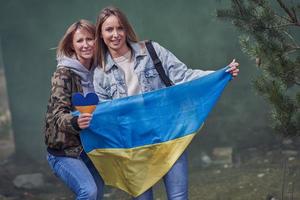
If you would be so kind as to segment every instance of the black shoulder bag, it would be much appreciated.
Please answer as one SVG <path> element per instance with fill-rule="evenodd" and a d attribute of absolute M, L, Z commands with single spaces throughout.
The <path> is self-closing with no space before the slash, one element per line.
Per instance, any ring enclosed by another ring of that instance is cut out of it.
<path fill-rule="evenodd" d="M 154 48 L 151 40 L 149 40 L 145 42 L 146 47 L 148 51 L 156 69 L 161 79 L 167 87 L 174 85 L 174 84 L 166 74 L 163 68 L 161 61 L 158 57 L 156 52 Z"/>

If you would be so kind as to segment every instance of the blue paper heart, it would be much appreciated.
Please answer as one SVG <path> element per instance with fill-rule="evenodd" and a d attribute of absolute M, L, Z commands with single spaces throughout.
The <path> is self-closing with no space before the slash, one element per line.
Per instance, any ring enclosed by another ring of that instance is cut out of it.
<path fill-rule="evenodd" d="M 82 106 L 97 105 L 99 101 L 98 96 L 94 93 L 89 93 L 84 97 L 82 93 L 74 93 L 72 96 L 72 102 L 73 106 Z"/>

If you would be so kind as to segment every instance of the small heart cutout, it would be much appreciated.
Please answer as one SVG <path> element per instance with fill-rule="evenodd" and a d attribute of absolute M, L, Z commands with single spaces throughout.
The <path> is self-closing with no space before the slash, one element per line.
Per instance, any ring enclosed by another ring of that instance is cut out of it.
<path fill-rule="evenodd" d="M 75 106 L 84 106 L 97 105 L 99 101 L 98 96 L 94 93 L 88 93 L 84 98 L 83 94 L 79 93 L 74 93 L 72 96 L 72 104 Z"/>
<path fill-rule="evenodd" d="M 92 113 L 96 107 L 99 101 L 98 96 L 94 93 L 88 93 L 85 97 L 80 93 L 74 93 L 72 96 L 72 103 L 74 107 L 81 113 Z"/>

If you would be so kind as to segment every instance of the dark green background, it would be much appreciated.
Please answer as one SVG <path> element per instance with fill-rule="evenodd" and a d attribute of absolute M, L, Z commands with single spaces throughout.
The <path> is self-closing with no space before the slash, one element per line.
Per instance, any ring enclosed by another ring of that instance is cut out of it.
<path fill-rule="evenodd" d="M 268 127 L 267 107 L 261 97 L 257 96 L 252 88 L 251 81 L 255 78 L 256 70 L 255 64 L 242 54 L 238 41 L 239 34 L 230 22 L 225 23 L 216 19 L 216 9 L 228 7 L 228 1 L 216 1 L 192 0 L 188 1 L 170 0 L 166 1 L 158 0 L 147 1 L 143 0 L 117 1 L 91 0 L 87 1 L 77 0 L 53 0 L 49 1 L 31 0 L 12 0 L 8 1 L 1 1 L 0 16 L 0 46 L 2 54 L 2 62 L 5 68 L 12 121 L 18 155 L 29 156 L 39 160 L 44 159 L 45 152 L 44 137 L 42 128 L 47 102 L 50 92 L 50 78 L 56 67 L 55 54 L 55 47 L 69 25 L 82 18 L 95 22 L 99 11 L 104 7 L 110 5 L 115 5 L 126 13 L 140 39 L 151 39 L 158 42 L 171 51 L 181 60 L 192 68 L 211 69 L 218 69 L 231 62 L 234 57 L 241 63 L 241 75 L 229 85 L 221 99 L 209 117 L 204 128 L 190 146 L 191 154 L 197 154 L 201 151 L 206 151 L 215 146 L 231 146 L 235 148 L 240 148 L 271 143 L 275 137 Z M 197 161 L 192 161 L 196 165 Z"/>

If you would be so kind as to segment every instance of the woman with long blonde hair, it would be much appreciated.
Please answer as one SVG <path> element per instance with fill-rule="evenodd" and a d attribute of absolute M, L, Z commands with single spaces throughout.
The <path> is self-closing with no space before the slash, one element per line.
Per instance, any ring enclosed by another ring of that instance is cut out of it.
<path fill-rule="evenodd" d="M 96 56 L 99 67 L 95 69 L 94 78 L 94 85 L 96 94 L 103 100 L 108 100 L 140 94 L 167 87 L 155 67 L 150 54 L 145 45 L 145 41 L 138 41 L 137 37 L 132 27 L 123 13 L 117 7 L 106 7 L 99 14 L 96 27 Z M 154 49 L 158 56 L 165 73 L 173 84 L 178 84 L 204 76 L 213 71 L 194 70 L 190 69 L 169 51 L 157 43 L 152 41 Z M 169 200 L 188 200 L 188 167 L 187 154 L 185 151 L 178 159 L 163 178 Z M 152 200 L 154 196 L 150 187 L 146 192 L 135 198 L 135 200 Z M 239 70 L 237 69 L 238 63 L 233 60 L 228 66 L 230 67 L 228 72 L 234 77 L 238 75 Z"/>
<path fill-rule="evenodd" d="M 93 72 L 95 68 L 94 60 L 95 42 L 95 26 L 90 22 L 86 20 L 80 20 L 74 23 L 69 27 L 59 43 L 57 51 L 57 68 L 52 77 L 52 84 L 51 93 L 48 104 L 45 122 L 45 142 L 47 146 L 47 160 L 54 173 L 75 193 L 77 199 L 100 200 L 103 195 L 103 181 L 91 161 L 87 156 L 82 147 L 79 135 L 81 130 L 88 127 L 91 119 L 92 115 L 87 113 L 83 113 L 76 117 L 71 114 L 75 109 L 71 102 L 71 97 L 73 93 L 81 92 L 85 94 L 94 92 L 93 81 Z"/>

